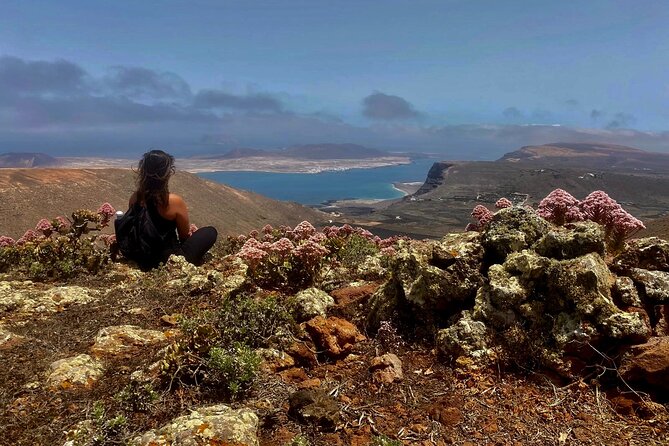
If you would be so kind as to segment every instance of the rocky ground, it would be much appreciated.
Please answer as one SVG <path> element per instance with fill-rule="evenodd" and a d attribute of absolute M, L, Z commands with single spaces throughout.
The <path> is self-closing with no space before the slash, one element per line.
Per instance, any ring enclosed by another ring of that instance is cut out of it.
<path fill-rule="evenodd" d="M 10 270 L 1 275 L 0 289 L 0 444 L 13 445 L 322 445 L 656 445 L 668 444 L 669 320 L 669 243 L 656 238 L 631 242 L 620 252 L 608 251 L 601 228 L 591 222 L 556 228 L 523 207 L 498 211 L 486 231 L 448 235 L 437 241 L 398 241 L 391 256 L 372 253 L 354 261 L 325 264 L 313 283 L 270 285 L 222 247 L 200 268 L 175 257 L 163 268 L 144 273 L 124 262 L 111 263 L 95 276 L 78 276 L 62 281 L 36 282 Z M 263 360 L 249 385 L 234 393 L 229 385 L 245 372 L 243 366 L 217 381 L 210 339 L 222 340 L 230 333 L 256 340 L 254 353 Z M 263 304 L 275 301 L 282 311 L 271 313 Z M 276 321 L 287 312 L 290 316 L 286 326 Z"/>

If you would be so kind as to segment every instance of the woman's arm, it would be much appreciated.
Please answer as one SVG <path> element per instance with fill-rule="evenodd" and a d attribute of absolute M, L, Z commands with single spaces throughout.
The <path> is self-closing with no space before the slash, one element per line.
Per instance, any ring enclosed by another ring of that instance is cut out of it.
<path fill-rule="evenodd" d="M 180 240 L 183 241 L 189 237 L 190 225 L 187 205 L 181 197 L 175 194 L 170 194 L 169 199 L 168 211 L 169 217 L 174 216 L 173 220 L 176 222 L 177 230 Z"/>

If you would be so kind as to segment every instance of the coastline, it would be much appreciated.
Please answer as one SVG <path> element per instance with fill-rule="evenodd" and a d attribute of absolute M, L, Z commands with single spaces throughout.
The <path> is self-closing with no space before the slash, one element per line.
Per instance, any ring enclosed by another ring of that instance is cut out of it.
<path fill-rule="evenodd" d="M 204 173 L 234 171 L 313 174 L 328 172 L 344 171 L 354 169 L 367 169 L 412 164 L 410 157 L 392 156 L 373 158 L 361 159 L 343 159 L 311 160 L 291 158 L 267 157 L 252 157 L 220 160 L 205 160 L 182 158 L 176 158 L 176 168 L 192 173 Z M 134 168 L 137 163 L 135 159 L 91 157 L 61 157 L 57 166 L 49 166 L 55 168 L 75 168 L 88 169 L 111 168 Z"/>

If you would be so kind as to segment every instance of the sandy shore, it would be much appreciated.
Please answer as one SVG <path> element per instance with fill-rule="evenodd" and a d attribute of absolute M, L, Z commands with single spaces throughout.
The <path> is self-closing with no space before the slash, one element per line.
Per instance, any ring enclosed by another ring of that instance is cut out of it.
<path fill-rule="evenodd" d="M 287 173 L 317 173 L 329 171 L 341 171 L 353 169 L 365 169 L 407 164 L 411 164 L 411 159 L 407 157 L 392 156 L 364 159 L 305 160 L 290 158 L 266 157 L 252 157 L 233 159 L 198 159 L 176 158 L 176 165 L 177 169 L 195 173 L 223 171 L 245 171 Z M 75 168 L 129 168 L 136 167 L 138 160 L 110 158 L 88 157 L 58 158 L 61 163 L 58 167 Z"/>

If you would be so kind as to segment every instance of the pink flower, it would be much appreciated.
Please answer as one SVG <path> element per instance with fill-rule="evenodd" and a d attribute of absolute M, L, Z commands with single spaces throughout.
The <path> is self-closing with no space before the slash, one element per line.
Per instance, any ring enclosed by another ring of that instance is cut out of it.
<path fill-rule="evenodd" d="M 6 236 L 0 236 L 0 248 L 11 246 L 12 246 L 16 243 L 14 239 L 10 237 Z"/>
<path fill-rule="evenodd" d="M 70 224 L 69 220 L 61 215 L 60 215 L 54 219 L 55 226 L 58 231 L 66 231 L 70 228 Z"/>
<path fill-rule="evenodd" d="M 113 245 L 116 241 L 116 235 L 114 234 L 104 234 L 99 236 L 99 239 L 103 241 L 107 247 L 109 247 Z"/>
<path fill-rule="evenodd" d="M 567 222 L 584 220 L 579 208 L 580 202 L 570 194 L 562 189 L 557 188 L 553 191 L 540 202 L 537 212 L 543 218 L 550 221 L 555 224 L 562 225 Z"/>
<path fill-rule="evenodd" d="M 292 241 L 284 237 L 279 240 L 271 244 L 270 249 L 269 249 L 271 253 L 274 253 L 281 257 L 285 257 L 288 256 L 295 246 Z"/>
<path fill-rule="evenodd" d="M 26 243 L 33 242 L 39 240 L 42 236 L 34 230 L 30 229 L 25 232 L 23 236 L 16 241 L 17 246 L 18 245 L 23 245 Z"/>
<path fill-rule="evenodd" d="M 40 220 L 39 221 L 35 227 L 35 231 L 39 231 L 39 232 L 43 233 L 43 235 L 48 237 L 52 232 L 53 231 L 53 227 L 52 223 L 48 220 L 44 218 Z"/>
<path fill-rule="evenodd" d="M 297 240 L 305 240 L 316 233 L 316 229 L 312 224 L 307 221 L 303 221 L 294 228 L 293 233 Z"/>
<path fill-rule="evenodd" d="M 476 220 L 479 227 L 483 227 L 490 222 L 494 214 L 488 209 L 482 205 L 478 205 L 474 207 L 474 208 L 471 214 L 472 217 Z"/>
<path fill-rule="evenodd" d="M 512 202 L 506 198 L 502 197 L 504 198 L 500 198 L 495 204 L 495 207 L 499 209 L 501 209 L 511 207 L 513 206 Z"/>
<path fill-rule="evenodd" d="M 380 255 L 384 257 L 392 257 L 396 255 L 398 253 L 397 252 L 394 247 L 390 246 L 388 247 L 382 248 L 380 252 Z"/>
<path fill-rule="evenodd" d="M 198 227 L 196 225 L 191 223 L 189 227 L 189 231 L 188 235 L 190 236 L 198 230 Z"/>
<path fill-rule="evenodd" d="M 270 234 L 273 232 L 273 228 L 271 225 L 267 224 L 262 228 L 262 232 L 265 234 Z"/>
<path fill-rule="evenodd" d="M 352 228 L 349 224 L 345 224 L 339 228 L 339 235 L 346 236 L 347 236 L 353 233 L 354 231 L 353 226 Z"/>
<path fill-rule="evenodd" d="M 237 237 L 237 241 L 242 242 L 246 241 L 247 240 L 247 236 L 242 234 Z"/>
<path fill-rule="evenodd" d="M 599 190 L 591 192 L 580 204 L 580 208 L 586 218 L 603 225 L 607 225 L 611 223 L 612 215 L 614 212 L 621 208 L 619 204 L 607 194 L 603 191 Z"/>
<path fill-rule="evenodd" d="M 259 234 L 257 230 L 253 230 L 249 233 L 249 237 L 251 238 L 255 238 L 253 239 L 257 238 Z"/>
<path fill-rule="evenodd" d="M 322 243 L 327 240 L 327 236 L 324 234 L 320 232 L 318 232 L 310 237 L 309 240 L 314 242 L 317 243 Z"/>
<path fill-rule="evenodd" d="M 324 256 L 328 254 L 329 250 L 325 247 L 321 245 L 310 240 L 308 240 L 293 250 L 293 255 L 300 259 L 304 264 L 309 265 L 314 265 L 320 262 Z"/>
<path fill-rule="evenodd" d="M 111 220 L 112 216 L 114 216 L 116 211 L 111 204 L 106 202 L 101 205 L 97 212 L 100 216 L 100 223 L 103 227 L 108 225 Z"/>
<path fill-rule="evenodd" d="M 255 270 L 260 264 L 263 260 L 268 254 L 267 252 L 261 249 L 250 246 L 245 245 L 240 251 L 237 255 L 246 263 L 251 270 Z"/>

